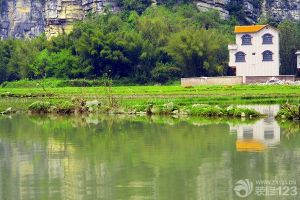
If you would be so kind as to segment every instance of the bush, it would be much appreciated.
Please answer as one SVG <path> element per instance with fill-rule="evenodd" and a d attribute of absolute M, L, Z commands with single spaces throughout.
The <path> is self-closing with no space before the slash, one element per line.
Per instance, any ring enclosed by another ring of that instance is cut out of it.
<path fill-rule="evenodd" d="M 59 102 L 61 103 L 57 104 L 57 113 L 65 114 L 69 114 L 74 113 L 75 109 L 75 105 L 72 103 L 68 101 L 62 101 L 64 102 Z"/>
<path fill-rule="evenodd" d="M 103 86 L 104 82 L 103 80 L 93 80 L 79 79 L 75 79 L 73 80 L 66 80 L 62 81 L 59 83 L 58 83 L 57 87 L 88 87 L 99 86 Z"/>
<path fill-rule="evenodd" d="M 216 117 L 220 116 L 237 117 L 259 117 L 260 115 L 261 114 L 256 111 L 251 109 L 245 108 L 239 108 L 230 106 L 228 107 L 224 107 L 214 106 L 203 104 L 195 104 L 188 110 L 190 110 L 189 114 L 193 115 L 202 116 Z"/>
<path fill-rule="evenodd" d="M 51 104 L 48 102 L 37 101 L 33 103 L 29 106 L 28 110 L 29 109 L 32 113 L 46 113 L 50 112 Z"/>
<path fill-rule="evenodd" d="M 165 64 L 159 63 L 151 72 L 152 77 L 155 82 L 161 83 L 165 83 L 171 80 L 179 79 L 181 77 L 182 73 L 181 69 L 177 68 L 179 67 L 174 67 L 167 64 Z"/>
<path fill-rule="evenodd" d="M 288 104 L 284 104 L 283 106 L 282 104 L 280 111 L 277 113 L 276 118 L 285 118 L 289 120 L 299 119 L 300 117 L 300 110 L 299 106 L 295 105 Z"/>

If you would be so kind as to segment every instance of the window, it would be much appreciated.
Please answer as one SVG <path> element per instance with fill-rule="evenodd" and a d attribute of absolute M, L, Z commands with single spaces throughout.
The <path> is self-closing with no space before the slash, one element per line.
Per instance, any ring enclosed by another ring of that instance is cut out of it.
<path fill-rule="evenodd" d="M 242 45 L 251 45 L 252 44 L 251 39 L 252 41 L 252 37 L 248 34 L 244 35 L 242 37 Z"/>
<path fill-rule="evenodd" d="M 273 53 L 271 51 L 267 50 L 268 51 L 265 51 L 261 54 L 263 54 L 263 61 L 273 61 Z"/>
<path fill-rule="evenodd" d="M 245 62 L 245 55 L 247 55 L 243 52 L 237 52 L 235 55 L 236 60 L 234 61 L 239 62 Z"/>
<path fill-rule="evenodd" d="M 264 34 L 262 37 L 263 41 L 263 44 L 273 44 L 273 36 L 271 34 L 267 33 L 268 34 Z"/>

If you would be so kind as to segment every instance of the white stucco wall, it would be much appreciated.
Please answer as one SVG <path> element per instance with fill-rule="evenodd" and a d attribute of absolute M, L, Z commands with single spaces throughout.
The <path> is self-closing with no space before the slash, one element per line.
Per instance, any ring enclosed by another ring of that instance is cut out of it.
<path fill-rule="evenodd" d="M 279 57 L 279 32 L 275 29 L 267 25 L 266 27 L 258 32 L 254 33 L 246 33 L 236 34 L 236 46 L 232 45 L 229 45 L 229 66 L 236 68 L 236 76 L 279 76 L 279 68 L 280 64 Z M 240 51 L 244 52 L 246 55 L 246 62 L 235 62 L 235 53 Z M 248 34 L 252 36 L 252 45 L 242 45 L 242 41 L 241 37 L 245 34 Z M 273 61 L 263 61 L 263 57 L 262 53 L 267 50 L 273 51 Z M 273 44 L 263 44 L 262 36 L 267 33 L 270 33 L 273 37 Z"/>

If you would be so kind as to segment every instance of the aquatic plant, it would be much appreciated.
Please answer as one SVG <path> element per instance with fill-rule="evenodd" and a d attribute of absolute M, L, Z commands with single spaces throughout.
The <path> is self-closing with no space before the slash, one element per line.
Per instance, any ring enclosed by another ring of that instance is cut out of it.
<path fill-rule="evenodd" d="M 277 115 L 276 118 L 282 118 L 280 119 L 284 118 L 290 120 L 299 120 L 300 118 L 300 105 L 294 105 L 287 103 L 281 106 L 280 110 Z"/>

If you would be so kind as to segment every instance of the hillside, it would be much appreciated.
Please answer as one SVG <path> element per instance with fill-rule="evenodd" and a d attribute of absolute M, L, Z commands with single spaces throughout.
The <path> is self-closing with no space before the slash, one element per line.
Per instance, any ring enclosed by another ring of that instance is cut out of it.
<path fill-rule="evenodd" d="M 186 3 L 191 0 L 160 0 L 156 1 L 146 0 L 133 0 L 129 1 L 121 0 L 0 0 L 0 38 L 15 37 L 13 38 L 34 37 L 44 32 L 49 37 L 54 36 L 61 32 L 70 32 L 72 23 L 77 20 L 81 20 L 91 13 L 101 13 L 107 10 L 114 12 L 121 10 L 135 10 L 140 13 L 149 6 L 160 5 L 172 6 L 179 3 Z M 300 6 L 300 2 L 296 2 L 291 0 L 200 0 L 196 1 L 191 1 L 201 10 L 206 10 L 212 8 L 218 10 L 222 18 L 227 18 L 231 16 L 236 16 L 241 23 L 248 24 L 257 22 L 261 16 L 265 16 L 270 17 L 273 21 L 278 22 L 285 18 L 299 19 Z"/>

